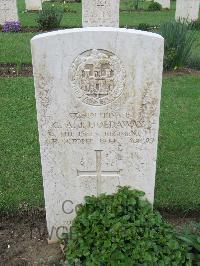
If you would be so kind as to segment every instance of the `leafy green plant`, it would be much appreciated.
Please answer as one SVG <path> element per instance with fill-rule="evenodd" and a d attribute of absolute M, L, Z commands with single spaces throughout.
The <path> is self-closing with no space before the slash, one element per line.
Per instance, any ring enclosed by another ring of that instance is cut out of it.
<path fill-rule="evenodd" d="M 178 238 L 178 239 L 183 241 L 188 247 L 188 253 L 193 263 L 192 265 L 200 265 L 200 223 L 192 223 L 190 229 L 189 227 L 185 229 L 183 233 L 179 233 Z M 191 229 L 192 227 L 193 229 L 193 230 Z"/>
<path fill-rule="evenodd" d="M 191 56 L 188 60 L 186 64 L 186 66 L 192 69 L 200 70 L 200 55 L 195 55 Z"/>
<path fill-rule="evenodd" d="M 38 24 L 40 29 L 45 30 L 49 30 L 56 29 L 60 27 L 60 25 L 63 15 L 63 10 L 59 9 L 56 9 L 56 8 L 52 6 L 50 9 L 48 9 L 40 11 L 38 16 L 37 21 Z"/>
<path fill-rule="evenodd" d="M 162 10 L 162 8 L 161 4 L 160 4 L 156 2 L 151 2 L 148 7 L 148 11 L 158 11 Z"/>
<path fill-rule="evenodd" d="M 73 222 L 71 229 L 71 234 L 65 234 L 62 241 L 65 247 L 66 260 L 65 265 L 103 265 L 107 266 L 114 265 L 190 265 L 190 259 L 187 258 L 187 248 L 185 244 L 181 244 L 177 239 L 171 226 L 164 222 L 159 214 L 153 211 L 152 206 L 147 200 L 144 200 L 144 193 L 136 190 L 132 190 L 127 187 L 119 188 L 118 192 L 112 195 L 107 195 L 103 194 L 98 197 L 85 197 L 85 204 L 79 207 L 76 218 Z"/>
<path fill-rule="evenodd" d="M 131 1 L 128 0 L 124 1 L 124 3 L 126 12 L 127 11 L 132 12 L 135 7 L 135 0 Z"/>
<path fill-rule="evenodd" d="M 70 4 L 69 6 L 69 2 L 63 1 L 63 3 L 62 4 L 64 13 L 76 13 L 76 10 L 71 9 Z"/>
<path fill-rule="evenodd" d="M 151 29 L 151 25 L 150 25 L 146 23 L 140 23 L 137 28 L 139 30 L 145 31 L 149 31 Z"/>
<path fill-rule="evenodd" d="M 133 2 L 135 10 L 138 10 L 139 6 L 139 4 L 140 0 L 133 0 Z"/>
<path fill-rule="evenodd" d="M 196 40 L 196 32 L 189 31 L 188 28 L 187 24 L 182 23 L 173 21 L 161 23 L 159 33 L 164 37 L 165 41 L 165 46 L 164 65 L 164 69 L 167 70 L 183 67 L 186 63 L 191 54 L 192 48 L 193 45 Z"/>
<path fill-rule="evenodd" d="M 198 20 L 190 22 L 188 25 L 188 27 L 192 30 L 196 30 L 200 31 L 200 19 L 198 19 Z"/>

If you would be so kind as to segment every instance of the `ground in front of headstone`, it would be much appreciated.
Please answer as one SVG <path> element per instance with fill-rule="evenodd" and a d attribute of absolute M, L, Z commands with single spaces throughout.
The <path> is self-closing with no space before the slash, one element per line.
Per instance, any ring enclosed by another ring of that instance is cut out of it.
<path fill-rule="evenodd" d="M 47 233 L 45 215 L 44 211 L 41 211 L 39 214 L 31 213 L 19 216 L 8 217 L 4 217 L 0 219 L 0 266 L 6 265 L 13 266 L 39 265 L 43 266 L 44 265 L 58 265 L 59 261 L 63 259 L 63 255 L 61 250 L 59 244 L 55 244 L 47 245 Z M 184 217 L 181 213 L 180 215 L 176 215 L 169 213 L 163 213 L 163 216 L 172 224 L 176 226 L 178 230 L 182 230 L 185 225 L 190 223 L 195 220 L 200 220 L 195 214 L 190 216 Z"/>
<path fill-rule="evenodd" d="M 26 216 L 14 217 L 5 217 L 0 220 L 0 266 L 6 265 L 13 266 L 40 265 L 57 265 L 63 257 L 59 244 L 54 244 L 48 245 L 47 240 L 47 233 L 45 215 L 33 217 L 30 215 Z"/>
<path fill-rule="evenodd" d="M 27 77 L 32 76 L 33 73 L 32 66 L 31 64 L 18 64 L 20 65 L 13 63 L 0 63 L 0 77 L 11 77 L 22 76 Z"/>

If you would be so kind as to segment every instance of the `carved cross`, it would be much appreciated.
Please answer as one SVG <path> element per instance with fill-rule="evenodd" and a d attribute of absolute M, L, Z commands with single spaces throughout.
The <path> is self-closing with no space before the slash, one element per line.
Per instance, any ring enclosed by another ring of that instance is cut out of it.
<path fill-rule="evenodd" d="M 120 176 L 121 170 L 115 171 L 102 171 L 102 150 L 95 150 L 96 154 L 96 170 L 94 171 L 81 171 L 77 170 L 78 177 L 79 176 L 85 176 L 83 177 L 89 176 L 93 176 L 97 178 L 97 196 L 101 194 L 102 193 L 101 188 L 102 177 L 113 177 Z"/>

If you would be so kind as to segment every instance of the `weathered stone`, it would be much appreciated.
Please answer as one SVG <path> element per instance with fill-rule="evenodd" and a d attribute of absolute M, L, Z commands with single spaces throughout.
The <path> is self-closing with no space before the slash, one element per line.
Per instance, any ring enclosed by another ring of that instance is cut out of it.
<path fill-rule="evenodd" d="M 109 27 L 119 27 L 119 5 L 120 1 L 118 0 L 89 0 L 82 0 L 82 21 L 83 27 L 102 27 L 100 26 Z"/>
<path fill-rule="evenodd" d="M 32 39 L 32 49 L 40 144 L 48 229 L 50 240 L 55 240 L 65 227 L 69 227 L 75 215 L 75 206 L 82 203 L 85 195 L 98 195 L 102 193 L 112 193 L 116 191 L 118 186 L 123 186 L 127 185 L 146 192 L 147 199 L 153 204 L 156 164 L 162 71 L 163 45 L 163 38 L 156 34 L 132 30 L 109 28 L 102 27 L 67 30 L 38 35 Z"/>
<path fill-rule="evenodd" d="M 26 10 L 33 11 L 42 10 L 42 0 L 25 0 Z"/>
<path fill-rule="evenodd" d="M 18 14 L 16 0 L 0 0 L 0 25 L 2 25 L 7 21 L 18 21 Z"/>
<path fill-rule="evenodd" d="M 170 0 L 156 0 L 155 2 L 159 3 L 160 5 L 161 3 L 162 8 L 168 8 L 169 10 L 170 6 Z"/>
<path fill-rule="evenodd" d="M 176 20 L 179 20 L 183 22 L 189 22 L 193 21 L 198 20 L 199 13 L 199 9 L 200 1 L 198 0 L 176 0 L 176 16 L 175 14 Z"/>

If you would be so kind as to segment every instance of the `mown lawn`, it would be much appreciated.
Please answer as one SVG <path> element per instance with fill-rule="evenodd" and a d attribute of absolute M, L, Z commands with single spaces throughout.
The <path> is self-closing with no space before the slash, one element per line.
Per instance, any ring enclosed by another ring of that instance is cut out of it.
<path fill-rule="evenodd" d="M 155 206 L 161 208 L 180 209 L 187 210 L 200 208 L 200 141 L 200 125 L 199 121 L 200 113 L 200 92 L 199 87 L 200 81 L 200 77 L 194 76 L 183 76 L 179 77 L 165 77 L 163 84 L 160 131 L 159 143 L 155 202 Z M 43 206 L 43 195 L 41 171 L 37 128 L 33 82 L 32 78 L 0 78 L 0 151 L 0 167 L 1 171 L 0 176 L 0 211 L 14 211 L 20 208 L 39 206 Z"/>
<path fill-rule="evenodd" d="M 200 209 L 200 126 L 200 77 L 190 76 L 175 76 L 173 77 L 166 77 L 163 84 L 161 108 L 160 128 L 159 141 L 156 190 L 156 195 L 155 202 L 157 207 L 174 209 L 179 208 L 183 209 L 185 211 L 192 209 Z"/>
<path fill-rule="evenodd" d="M 0 32 L 0 63 L 5 63 L 3 62 L 10 63 L 31 63 L 31 51 L 30 42 L 31 38 L 40 33 L 4 33 Z M 194 46 L 193 45 L 192 54 L 195 55 L 200 55 L 200 32 L 198 32 L 197 35 L 197 40 Z"/>
<path fill-rule="evenodd" d="M 129 6 L 126 5 L 124 1 L 121 1 L 120 24 L 121 27 L 130 26 L 136 26 L 141 23 L 147 23 L 151 25 L 157 25 L 164 21 L 167 21 L 171 19 L 174 19 L 175 15 L 175 2 L 172 2 L 170 10 L 166 10 L 154 12 L 147 11 L 150 2 L 141 2 L 139 7 L 145 9 L 146 11 L 138 11 L 130 12 L 125 10 L 130 10 Z M 64 14 L 61 24 L 62 27 L 81 27 L 82 23 L 81 21 L 82 13 L 81 3 L 67 3 L 68 7 L 75 12 L 69 12 Z M 38 15 L 37 12 L 26 12 L 25 7 L 24 0 L 18 0 L 18 7 L 20 20 L 23 26 L 33 27 L 37 26 L 36 20 Z M 61 3 L 43 2 L 43 9 L 49 8 L 52 4 L 56 7 L 60 8 L 62 5 Z M 129 1 L 132 3 L 132 0 Z"/>
<path fill-rule="evenodd" d="M 25 63 L 31 63 L 31 58 L 30 39 L 38 33 L 4 33 L 0 32 L 0 63 L 18 63 L 16 64 Z M 141 23 L 148 23 L 152 25 L 157 25 L 164 21 L 168 21 L 174 18 L 175 8 L 175 4 L 176 3 L 172 2 L 170 10 L 166 10 L 157 12 L 149 12 L 145 11 L 131 12 L 120 12 L 120 23 L 121 27 L 128 26 L 135 27 Z M 82 12 L 80 3 L 68 3 L 69 7 L 78 13 L 73 13 L 65 14 L 63 18 L 61 27 L 65 28 L 68 27 L 81 27 L 81 12 Z M 33 27 L 37 27 L 36 19 L 38 14 L 34 12 L 25 12 L 25 7 L 24 0 L 18 0 L 18 5 L 20 20 L 23 26 Z M 200 32 L 197 32 L 197 40 L 196 44 L 193 48 L 193 54 L 195 55 L 200 54 Z M 48 8 L 53 4 L 50 2 L 43 2 L 43 8 Z M 141 2 L 140 7 L 147 8 L 150 2 Z M 125 10 L 128 8 L 123 1 L 121 5 L 121 10 Z M 61 6 L 61 4 L 55 2 L 54 5 Z"/>
<path fill-rule="evenodd" d="M 20 207 L 26 207 L 27 204 L 32 206 L 37 205 L 41 205 L 42 199 L 42 187 L 39 156 L 39 147 L 38 143 L 36 117 L 34 97 L 34 87 L 32 78 L 0 78 L 0 129 L 0 167 L 1 171 L 0 178 L 0 210 L 14 210 Z"/>
<path fill-rule="evenodd" d="M 36 33 L 4 33 L 0 32 L 0 63 L 18 63 L 16 64 L 25 63 L 31 63 L 31 52 L 30 41 L 32 37 L 36 35 Z"/>
<path fill-rule="evenodd" d="M 200 91 L 199 87 L 200 81 L 200 77 L 194 76 L 164 77 L 161 110 L 161 116 L 158 155 L 155 206 L 159 208 L 181 209 L 185 211 L 192 209 L 199 210 L 200 206 L 200 140 L 200 124 L 199 120 L 200 114 Z M 37 127 L 34 94 L 33 78 L 0 78 L 0 159 L 0 210 L 5 211 L 14 211 L 20 208 L 39 206 L 44 205 Z M 39 33 L 0 33 L 0 63 L 31 63 L 30 38 Z M 134 27 L 141 23 L 147 23 L 153 25 L 157 25 L 164 21 L 174 19 L 175 8 L 175 4 L 173 1 L 171 10 L 167 10 L 160 12 L 149 12 L 145 11 L 131 12 L 120 12 L 120 23 L 121 27 L 129 26 Z M 65 13 L 60 27 L 81 27 L 81 3 L 70 3 L 69 7 L 77 13 Z M 37 27 L 36 23 L 37 13 L 25 12 L 24 0 L 18 0 L 18 4 L 20 20 L 23 26 L 32 27 Z M 197 32 L 198 39 L 193 49 L 193 55 L 200 55 L 200 32 Z M 53 3 L 45 2 L 42 8 L 48 8 Z M 149 3 L 143 2 L 140 7 L 147 9 Z M 126 5 L 122 2 L 121 7 L 122 10 L 127 9 Z"/>

